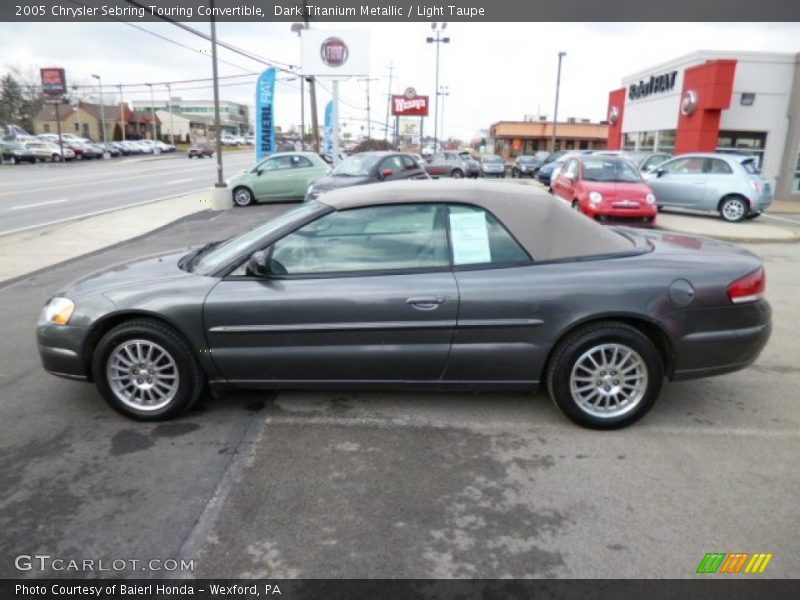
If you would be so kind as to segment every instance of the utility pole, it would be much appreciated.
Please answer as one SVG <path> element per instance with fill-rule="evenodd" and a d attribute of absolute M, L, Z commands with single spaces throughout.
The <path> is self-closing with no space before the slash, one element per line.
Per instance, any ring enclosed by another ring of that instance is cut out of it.
<path fill-rule="evenodd" d="M 552 152 L 556 152 L 556 133 L 558 113 L 559 97 L 562 60 L 566 53 L 562 51 L 558 53 L 558 64 L 557 79 L 554 114 L 552 129 Z"/>
<path fill-rule="evenodd" d="M 210 18 L 210 24 L 212 51 L 212 65 L 213 87 L 214 109 L 214 117 L 216 137 L 217 179 L 215 187 L 221 189 L 226 187 L 223 175 L 222 148 L 221 135 L 221 121 L 219 103 L 218 61 L 217 56 L 216 30 L 215 19 L 213 15 L 215 0 L 210 0 L 210 6 L 212 14 Z"/>
<path fill-rule="evenodd" d="M 174 131 L 173 114 L 171 100 L 171 84 L 167 83 L 166 85 L 168 93 L 168 106 L 170 122 L 170 141 L 171 145 L 175 146 Z"/>
<path fill-rule="evenodd" d="M 319 154 L 320 151 L 320 144 L 317 111 L 317 107 L 315 85 L 314 76 L 308 77 L 311 108 L 311 114 L 312 126 L 314 141 L 314 151 Z"/>
<path fill-rule="evenodd" d="M 388 142 L 389 134 L 389 120 L 391 104 L 392 94 L 393 70 L 393 60 L 389 66 L 389 80 L 387 96 L 387 104 L 385 121 L 384 128 L 385 134 L 385 138 Z"/>
<path fill-rule="evenodd" d="M 437 91 L 437 95 L 442 97 L 441 116 L 439 125 L 441 136 L 441 138 L 444 138 L 444 119 L 445 97 L 449 95 L 449 86 L 440 86 Z"/>
<path fill-rule="evenodd" d="M 378 80 L 375 78 L 361 78 L 357 80 L 366 82 L 366 96 L 367 102 L 366 106 L 367 112 L 367 140 L 371 140 L 371 120 L 370 97 L 370 81 Z"/>
<path fill-rule="evenodd" d="M 300 84 L 301 98 L 300 107 L 301 109 L 300 124 L 301 151 L 305 151 L 305 81 L 305 77 L 301 72 L 300 77 Z M 291 31 L 297 33 L 298 37 L 301 37 L 302 31 L 308 27 L 307 21 L 303 23 L 293 23 L 291 27 Z"/>
<path fill-rule="evenodd" d="M 438 100 L 440 56 L 440 46 L 442 43 L 446 44 L 450 43 L 450 37 L 441 37 L 441 33 L 446 29 L 447 23 L 436 24 L 435 22 L 431 24 L 431 29 L 436 32 L 436 37 L 426 37 L 426 43 L 436 43 L 435 78 L 435 89 L 437 92 L 435 99 L 434 130 L 434 153 L 438 152 L 437 122 L 438 124 Z"/>
<path fill-rule="evenodd" d="M 122 140 L 125 141 L 126 139 L 126 126 L 124 110 L 124 105 L 122 93 L 122 84 L 118 84 L 120 100 L 120 118 L 122 130 Z"/>
<path fill-rule="evenodd" d="M 78 86 L 74 85 L 71 87 L 77 96 L 77 114 L 76 116 L 78 128 L 78 136 L 82 138 L 82 130 L 80 116 L 81 106 L 80 108 L 81 98 L 78 94 L 79 94 L 78 90 Z"/>

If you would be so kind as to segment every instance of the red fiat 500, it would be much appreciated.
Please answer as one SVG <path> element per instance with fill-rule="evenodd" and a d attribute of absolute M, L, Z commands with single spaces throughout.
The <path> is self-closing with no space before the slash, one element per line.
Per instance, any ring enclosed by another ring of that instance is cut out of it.
<path fill-rule="evenodd" d="M 589 155 L 570 159 L 563 167 L 552 187 L 555 195 L 569 202 L 574 209 L 592 218 L 602 221 L 622 221 L 652 224 L 655 220 L 657 212 L 656 199 L 651 189 L 645 182 L 636 166 L 622 158 L 614 157 Z"/>

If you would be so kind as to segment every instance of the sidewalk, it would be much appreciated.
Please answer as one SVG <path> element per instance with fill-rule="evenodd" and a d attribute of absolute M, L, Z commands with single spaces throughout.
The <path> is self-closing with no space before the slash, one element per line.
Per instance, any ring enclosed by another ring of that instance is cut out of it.
<path fill-rule="evenodd" d="M 0 236 L 0 282 L 20 276 L 97 250 L 142 235 L 183 217 L 210 208 L 211 189 L 207 191 L 191 193 L 126 208 L 74 221 L 45 226 L 10 235 Z"/>
<path fill-rule="evenodd" d="M 769 213 L 800 213 L 800 201 L 782 200 L 775 200 L 771 205 L 766 212 Z"/>
<path fill-rule="evenodd" d="M 729 223 L 724 221 L 716 215 L 698 215 L 680 214 L 669 212 L 660 212 L 656 220 L 656 227 L 660 229 L 734 242 L 749 243 L 766 243 L 795 242 L 800 241 L 800 229 L 794 229 L 767 224 L 759 220 L 745 221 L 737 223 Z"/>

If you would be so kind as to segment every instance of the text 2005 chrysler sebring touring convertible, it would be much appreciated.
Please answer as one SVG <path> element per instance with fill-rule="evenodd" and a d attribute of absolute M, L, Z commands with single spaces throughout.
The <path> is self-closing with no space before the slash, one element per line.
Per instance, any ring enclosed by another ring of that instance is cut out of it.
<path fill-rule="evenodd" d="M 113 267 L 72 284 L 47 303 L 37 329 L 43 366 L 55 374 L 94 381 L 112 407 L 135 419 L 167 419 L 192 405 L 207 384 L 216 392 L 230 386 L 265 388 L 348 388 L 531 389 L 543 383 L 560 409 L 574 422 L 599 429 L 625 426 L 645 414 L 655 401 L 664 378 L 683 379 L 726 373 L 747 366 L 757 358 L 770 334 L 770 307 L 764 299 L 765 275 L 760 259 L 745 250 L 721 242 L 656 232 L 606 228 L 571 210 L 561 202 L 526 186 L 461 180 L 386 183 L 329 192 L 242 235 L 189 252 L 173 253 Z"/>

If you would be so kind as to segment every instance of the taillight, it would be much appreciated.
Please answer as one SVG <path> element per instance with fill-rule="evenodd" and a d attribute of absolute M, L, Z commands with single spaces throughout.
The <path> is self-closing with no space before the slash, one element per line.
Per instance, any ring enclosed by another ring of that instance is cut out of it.
<path fill-rule="evenodd" d="M 763 298 L 766 286 L 766 274 L 762 265 L 755 271 L 731 283 L 728 287 L 728 294 L 731 300 L 735 304 L 747 303 L 757 301 Z"/>
<path fill-rule="evenodd" d="M 758 192 L 758 193 L 762 192 L 763 187 L 761 182 L 757 180 L 750 180 L 750 184 L 754 191 Z"/>

